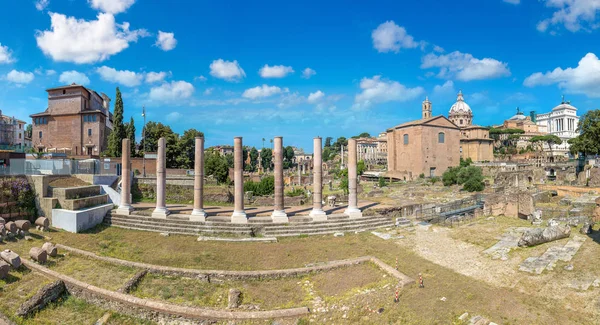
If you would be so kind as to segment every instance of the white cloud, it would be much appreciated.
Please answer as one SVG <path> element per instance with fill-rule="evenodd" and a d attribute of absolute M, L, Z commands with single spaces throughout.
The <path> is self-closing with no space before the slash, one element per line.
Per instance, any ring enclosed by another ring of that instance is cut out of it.
<path fill-rule="evenodd" d="M 450 95 L 454 95 L 456 94 L 456 90 L 455 90 L 453 81 L 449 80 L 443 84 L 434 86 L 433 91 L 433 95 L 437 96 L 438 97 L 445 97 Z"/>
<path fill-rule="evenodd" d="M 298 105 L 305 102 L 306 100 L 305 96 L 300 96 L 299 93 L 296 92 L 283 95 L 280 102 L 276 105 L 280 108 L 286 108 Z"/>
<path fill-rule="evenodd" d="M 243 92 L 242 97 L 250 99 L 264 98 L 272 96 L 278 94 L 282 93 L 282 89 L 276 86 L 269 86 L 265 84 L 261 85 L 263 86 L 259 86 L 252 88 L 247 89 Z"/>
<path fill-rule="evenodd" d="M 25 72 L 19 71 L 12 69 L 6 76 L 6 80 L 13 83 L 18 84 L 27 84 L 34 80 L 35 76 L 32 72 Z"/>
<path fill-rule="evenodd" d="M 135 3 L 136 0 L 88 0 L 88 2 L 91 6 L 91 7 L 95 9 L 103 12 L 112 14 L 116 14 L 124 12 Z"/>
<path fill-rule="evenodd" d="M 183 115 L 181 113 L 177 112 L 172 112 L 168 114 L 167 115 L 166 117 L 167 121 L 174 122 L 180 119 Z"/>
<path fill-rule="evenodd" d="M 56 71 L 54 70 L 46 70 L 45 73 L 47 76 L 52 76 L 56 74 Z"/>
<path fill-rule="evenodd" d="M 167 72 L 148 72 L 145 77 L 145 82 L 148 83 L 163 82 L 167 75 Z"/>
<path fill-rule="evenodd" d="M 159 86 L 150 89 L 149 98 L 150 100 L 163 101 L 171 101 L 185 99 L 191 97 L 195 90 L 192 84 L 184 81 L 172 81 L 169 83 L 165 83 Z"/>
<path fill-rule="evenodd" d="M 260 76 L 264 78 L 282 78 L 294 72 L 293 68 L 290 66 L 285 66 L 281 65 L 271 66 L 265 64 L 265 66 L 260 69 L 259 72 Z"/>
<path fill-rule="evenodd" d="M 143 75 L 132 71 L 126 70 L 118 70 L 105 66 L 103 66 L 96 69 L 96 72 L 100 75 L 102 79 L 109 82 L 116 83 L 129 87 L 132 87 L 140 85 L 143 79 Z"/>
<path fill-rule="evenodd" d="M 360 87 L 363 91 L 356 95 L 353 107 L 355 109 L 367 108 L 376 103 L 383 103 L 392 101 L 403 102 L 415 99 L 425 93 L 423 87 L 408 88 L 396 81 L 388 80 L 383 80 L 378 75 L 371 78 L 363 78 L 360 83 Z"/>
<path fill-rule="evenodd" d="M 405 28 L 399 26 L 394 23 L 394 21 L 388 21 L 381 24 L 372 32 L 373 47 L 380 52 L 388 52 L 392 51 L 397 53 L 403 48 L 415 48 L 419 46 L 419 43 L 415 41 L 413 37 L 407 34 Z"/>
<path fill-rule="evenodd" d="M 445 52 L 444 48 L 440 47 L 441 46 L 434 45 L 433 50 L 434 51 L 440 53 L 441 53 Z"/>
<path fill-rule="evenodd" d="M 531 103 L 536 101 L 536 97 L 531 94 L 519 92 L 517 92 L 507 97 L 504 101 L 506 103 L 517 103 L 515 104 L 524 103 Z"/>
<path fill-rule="evenodd" d="M 206 90 L 202 93 L 207 96 L 212 94 L 214 90 L 214 89 L 215 88 L 212 87 L 205 89 Z"/>
<path fill-rule="evenodd" d="M 502 0 L 506 3 L 513 4 L 515 5 L 520 4 L 520 0 Z"/>
<path fill-rule="evenodd" d="M 13 57 L 12 56 L 12 52 L 7 46 L 3 46 L 0 42 L 0 64 L 6 64 L 11 63 L 15 61 Z"/>
<path fill-rule="evenodd" d="M 223 59 L 219 59 L 213 61 L 210 65 L 210 74 L 217 78 L 223 79 L 227 81 L 238 81 L 244 78 L 246 75 L 244 71 L 238 63 L 237 60 L 231 61 L 224 61 Z"/>
<path fill-rule="evenodd" d="M 199 81 L 204 82 L 208 79 L 202 75 L 198 77 L 196 77 L 195 76 L 194 81 Z"/>
<path fill-rule="evenodd" d="M 73 83 L 81 85 L 86 85 L 90 83 L 90 81 L 88 77 L 83 73 L 77 71 L 71 70 L 73 71 L 66 71 L 62 73 L 59 77 L 59 81 L 64 84 L 71 84 Z"/>
<path fill-rule="evenodd" d="M 587 30 L 592 30 L 600 27 L 600 23 L 596 22 L 596 15 L 600 8 L 600 1 L 596 0 L 545 0 L 545 7 L 556 9 L 551 18 L 544 19 L 537 24 L 538 31 L 543 32 L 547 31 L 552 26 L 563 25 L 564 28 L 572 32 L 576 32 L 582 29 Z M 555 31 L 550 32 L 555 34 Z"/>
<path fill-rule="evenodd" d="M 321 90 L 319 90 L 313 93 L 310 93 L 307 99 L 307 102 L 311 104 L 315 104 L 319 102 L 324 99 L 325 95 Z"/>
<path fill-rule="evenodd" d="M 129 31 L 129 23 L 117 24 L 111 14 L 100 13 L 95 20 L 87 21 L 57 13 L 49 13 L 51 20 L 51 30 L 37 31 L 36 36 L 37 44 L 44 54 L 56 61 L 72 62 L 78 64 L 99 62 L 103 61 L 127 48 L 130 42 L 136 42 L 139 37 L 146 37 L 150 35 L 144 29 Z"/>
<path fill-rule="evenodd" d="M 563 69 L 559 67 L 545 73 L 538 72 L 531 75 L 525 79 L 523 84 L 528 87 L 532 87 L 544 85 L 558 84 L 559 88 L 564 89 L 567 93 L 578 94 L 584 94 L 595 99 L 600 97 L 600 61 L 596 55 L 592 53 L 588 53 L 580 60 L 577 67 Z"/>
<path fill-rule="evenodd" d="M 177 40 L 174 37 L 174 33 L 171 33 L 159 31 L 157 37 L 157 39 L 155 45 L 162 49 L 164 51 L 169 51 L 175 48 L 177 44 Z"/>
<path fill-rule="evenodd" d="M 316 71 L 310 68 L 305 68 L 302 73 L 302 78 L 308 79 L 315 75 L 316 75 Z"/>
<path fill-rule="evenodd" d="M 431 53 L 424 56 L 422 59 L 421 69 L 425 69 L 437 67 L 441 69 L 437 76 L 441 78 L 455 78 L 464 81 L 490 79 L 508 76 L 511 74 L 507 64 L 491 58 L 478 59 L 467 53 L 463 53 L 456 51 L 445 55 L 438 55 Z"/>
<path fill-rule="evenodd" d="M 35 6 L 38 11 L 42 11 L 49 5 L 49 1 L 51 0 L 39 0 L 35 1 Z"/>

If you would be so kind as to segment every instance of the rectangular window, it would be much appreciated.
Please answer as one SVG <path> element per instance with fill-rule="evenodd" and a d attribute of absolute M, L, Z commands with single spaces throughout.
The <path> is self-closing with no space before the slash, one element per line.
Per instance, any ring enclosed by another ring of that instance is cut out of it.
<path fill-rule="evenodd" d="M 442 132 L 441 131 L 438 135 L 438 143 L 445 143 L 445 134 Z"/>
<path fill-rule="evenodd" d="M 92 129 L 90 129 L 92 128 L 88 129 L 88 136 L 91 136 L 92 134 Z"/>
<path fill-rule="evenodd" d="M 408 134 L 404 134 L 403 138 L 404 142 L 404 145 L 408 145 L 409 143 L 409 136 Z"/>
<path fill-rule="evenodd" d="M 42 139 L 42 131 L 39 131 L 39 139 Z"/>

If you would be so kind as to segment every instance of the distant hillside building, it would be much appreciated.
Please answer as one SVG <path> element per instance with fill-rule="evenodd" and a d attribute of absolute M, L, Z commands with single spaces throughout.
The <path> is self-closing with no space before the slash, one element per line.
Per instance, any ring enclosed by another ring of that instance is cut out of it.
<path fill-rule="evenodd" d="M 544 132 L 558 136 L 562 140 L 562 144 L 558 145 L 553 145 L 552 150 L 553 155 L 568 157 L 570 156 L 568 140 L 578 136 L 577 128 L 579 123 L 579 116 L 577 116 L 577 108 L 571 105 L 570 101 L 564 101 L 564 95 L 561 104 L 553 108 L 550 113 L 537 114 L 537 124 L 540 128 Z M 546 145 L 544 150 L 549 150 Z"/>
<path fill-rule="evenodd" d="M 33 147 L 44 152 L 63 152 L 70 156 L 89 155 L 98 155 L 107 149 L 108 136 L 112 130 L 112 115 L 110 111 L 110 99 L 107 95 L 98 93 L 81 85 L 71 85 L 48 89 L 48 108 L 43 112 L 30 115 L 33 124 L 32 141 Z"/>
<path fill-rule="evenodd" d="M 28 148 L 28 142 L 25 137 L 25 128 L 26 122 L 7 115 L 2 114 L 2 111 L 0 109 L 0 149 L 24 149 Z"/>

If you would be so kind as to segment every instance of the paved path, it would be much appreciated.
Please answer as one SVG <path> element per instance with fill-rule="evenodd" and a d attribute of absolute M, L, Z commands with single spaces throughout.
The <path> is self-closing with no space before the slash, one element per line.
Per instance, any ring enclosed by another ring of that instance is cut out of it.
<path fill-rule="evenodd" d="M 519 269 L 521 271 L 537 274 L 541 274 L 545 269 L 552 270 L 555 266 L 557 261 L 569 262 L 583 244 L 586 239 L 585 237 L 575 236 L 566 243 L 563 247 L 559 246 L 550 246 L 547 251 L 538 257 L 529 257 L 520 264 Z"/>
<path fill-rule="evenodd" d="M 233 206 L 209 206 L 204 208 L 208 217 L 215 216 L 230 216 L 233 212 Z M 273 211 L 273 206 L 265 207 L 245 207 L 246 214 L 249 216 L 265 217 L 269 217 Z M 308 216 L 313 206 L 286 206 L 285 210 L 288 216 Z M 193 209 L 193 205 L 179 204 L 167 204 L 167 208 L 174 214 L 179 214 L 190 215 Z M 346 209 L 347 205 L 342 205 L 333 207 L 323 206 L 323 210 L 328 214 L 341 214 Z M 133 204 L 133 207 L 137 210 L 150 210 L 155 208 L 155 203 L 142 202 Z M 377 202 L 361 201 L 358 204 L 360 210 L 380 205 Z"/>

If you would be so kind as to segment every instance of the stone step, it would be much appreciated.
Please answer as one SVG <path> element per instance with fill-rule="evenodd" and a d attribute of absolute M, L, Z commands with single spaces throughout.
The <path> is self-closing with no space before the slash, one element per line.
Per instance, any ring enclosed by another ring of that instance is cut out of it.
<path fill-rule="evenodd" d="M 282 234 L 294 233 L 315 232 L 321 232 L 326 231 L 339 232 L 371 228 L 393 227 L 393 223 L 388 221 L 383 221 L 381 222 L 376 222 L 364 224 L 354 225 L 348 225 L 333 227 L 313 228 L 315 227 L 291 227 L 287 229 L 275 230 L 265 229 L 264 233 L 266 237 L 267 236 L 278 236 Z"/>
<path fill-rule="evenodd" d="M 250 231 L 253 229 L 247 225 L 240 226 L 233 224 L 226 225 L 194 224 L 183 225 L 181 224 L 174 224 L 166 222 L 144 221 L 135 220 L 119 219 L 105 219 L 106 222 L 114 224 L 127 224 L 136 225 L 142 227 L 167 227 L 187 229 L 198 229 L 220 231 L 224 232 L 233 231 Z"/>
<path fill-rule="evenodd" d="M 232 230 L 234 229 L 227 230 L 204 228 L 190 227 L 168 226 L 146 225 L 128 222 L 105 222 L 106 225 L 115 226 L 124 228 L 141 230 L 159 232 L 175 233 L 196 235 L 199 234 L 214 234 L 225 233 L 239 235 L 249 235 L 253 233 L 250 229 L 242 230 Z"/>
<path fill-rule="evenodd" d="M 351 232 L 361 230 L 370 230 L 384 228 L 388 227 L 392 227 L 393 225 L 392 223 L 385 225 L 375 225 L 364 227 L 360 227 L 355 229 L 337 230 L 318 231 L 312 232 L 293 232 L 277 234 L 269 234 L 265 233 L 265 237 L 287 237 L 305 235 L 310 235 L 308 236 L 317 235 L 327 235 L 339 232 Z"/>
<path fill-rule="evenodd" d="M 293 228 L 313 228 L 330 227 L 334 227 L 348 225 L 356 225 L 367 224 L 377 222 L 386 222 L 393 223 L 393 221 L 387 218 L 382 217 L 378 218 L 366 218 L 352 219 L 344 221 L 331 221 L 315 223 L 310 223 L 292 224 L 294 223 L 271 225 L 267 226 L 264 228 L 270 231 L 283 230 Z"/>
<path fill-rule="evenodd" d="M 247 228 L 251 227 L 244 224 L 233 224 L 229 222 L 216 222 L 208 221 L 204 222 L 184 220 L 178 219 L 173 219 L 169 217 L 166 219 L 162 219 L 147 217 L 131 216 L 107 215 L 104 219 L 112 220 L 116 220 L 130 222 L 134 222 L 156 224 L 179 225 L 186 227 L 195 226 L 231 227 Z"/>

